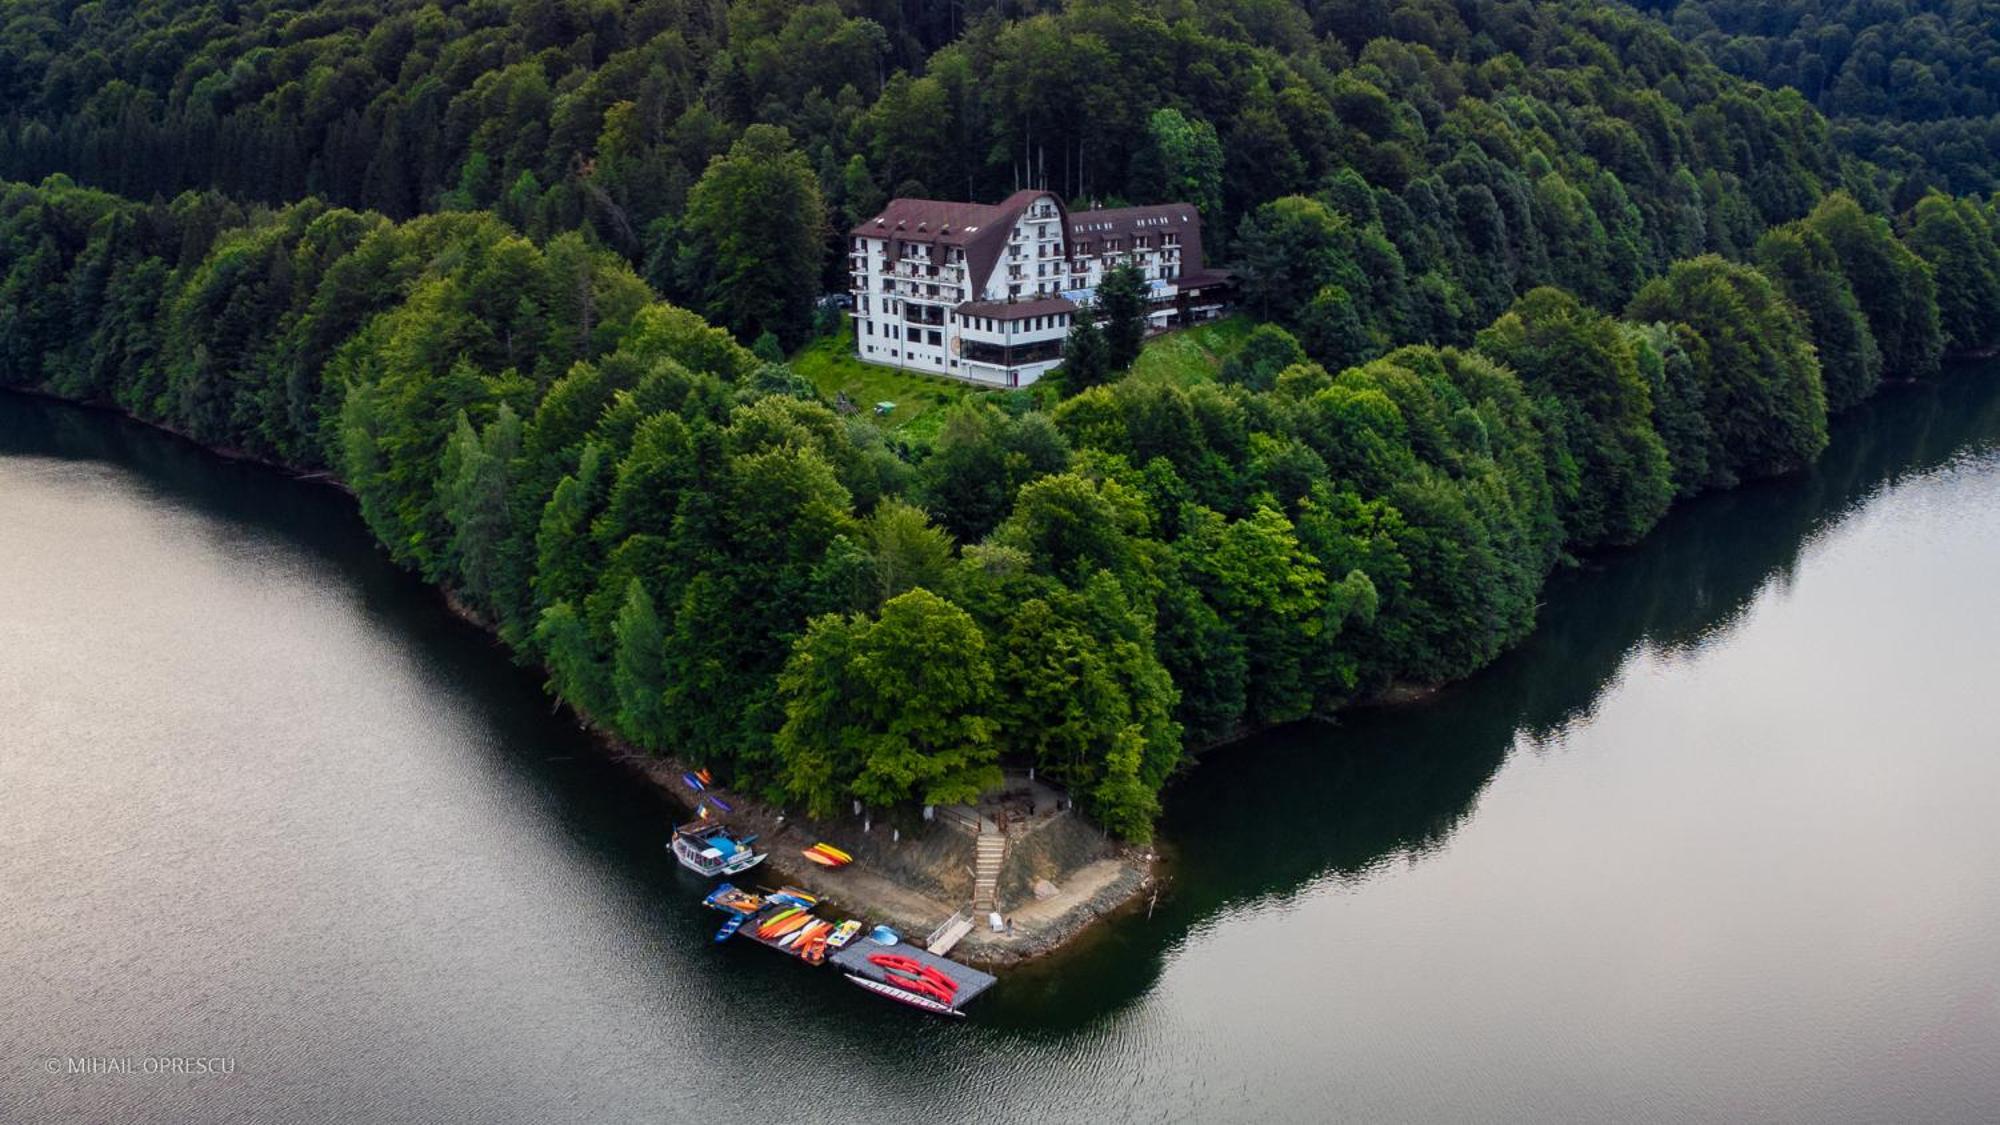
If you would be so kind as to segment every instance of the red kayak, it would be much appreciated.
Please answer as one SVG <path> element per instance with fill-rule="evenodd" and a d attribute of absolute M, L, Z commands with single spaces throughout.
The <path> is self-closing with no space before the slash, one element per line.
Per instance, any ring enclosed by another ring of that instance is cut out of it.
<path fill-rule="evenodd" d="M 949 1000 L 959 987 L 958 982 L 934 967 L 910 957 L 886 953 L 877 953 L 869 956 L 869 961 L 887 972 L 900 972 L 916 979 L 943 993 L 942 999 Z"/>
<path fill-rule="evenodd" d="M 917 1008 L 937 1014 L 963 1017 L 964 1013 L 949 1004 L 929 998 L 893 984 L 888 984 L 850 973 L 846 979 L 868 990 Z"/>

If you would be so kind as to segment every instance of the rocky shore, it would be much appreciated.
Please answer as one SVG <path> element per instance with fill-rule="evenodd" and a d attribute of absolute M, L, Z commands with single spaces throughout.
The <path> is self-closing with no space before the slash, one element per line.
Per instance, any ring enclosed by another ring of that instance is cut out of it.
<path fill-rule="evenodd" d="M 731 823 L 756 835 L 770 857 L 745 881 L 761 885 L 788 884 L 820 896 L 834 913 L 890 925 L 912 940 L 921 940 L 961 910 L 970 899 L 973 836 L 939 822 L 909 834 L 887 824 L 867 825 L 855 818 L 825 823 L 786 813 L 751 797 L 724 791 Z M 1147 850 L 1103 845 L 1082 864 L 1038 863 L 1034 880 L 1045 893 L 1003 897 L 997 906 L 1006 928 L 996 933 L 983 915 L 953 953 L 954 958 L 986 968 L 1019 963 L 1057 951 L 1104 919 L 1133 904 L 1154 885 L 1155 856 Z M 607 754 L 691 812 L 698 799 L 681 779 L 689 764 L 639 751 L 597 732 Z M 855 864 L 830 870 L 802 859 L 801 850 L 824 839 L 856 855 Z M 1053 832 L 1102 838 L 1076 815 L 1067 814 Z"/>

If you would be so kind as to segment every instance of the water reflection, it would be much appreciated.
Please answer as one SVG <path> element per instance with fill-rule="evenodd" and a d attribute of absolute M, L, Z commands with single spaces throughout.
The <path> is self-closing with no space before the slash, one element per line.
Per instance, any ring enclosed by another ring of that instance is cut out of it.
<path fill-rule="evenodd" d="M 1172 860 L 1170 885 L 1149 918 L 1129 917 L 1070 957 L 1014 973 L 1000 1005 L 1005 1024 L 1027 1030 L 1082 1026 L 1143 997 L 1185 935 L 1227 914 L 1281 904 L 1328 881 L 1352 882 L 1445 847 L 1515 747 L 1531 748 L 1586 720 L 1629 662 L 1643 652 L 1680 653 L 1722 640 L 1766 588 L 1788 586 L 1806 549 L 1879 492 L 2000 440 L 2000 399 L 1988 373 L 1963 372 L 1938 384 L 1891 388 L 1866 408 L 1835 423 L 1830 447 L 1814 471 L 1706 497 L 1677 508 L 1645 541 L 1552 581 L 1532 638 L 1488 669 L 1418 705 L 1350 711 L 1336 725 L 1300 724 L 1209 754 L 1170 791 L 1161 837 Z"/>
<path fill-rule="evenodd" d="M 213 785 L 253 809 L 305 762 L 350 754 L 359 764 L 314 775 L 316 808 L 289 828 L 336 835 L 343 849 L 320 861 L 306 839 L 286 850 L 331 869 L 323 885 L 241 883 L 227 906 L 308 932 L 251 975 L 219 984 L 206 1016 L 259 1042 L 287 1043 L 301 1006 L 313 1009 L 315 1069 L 276 1103 L 269 1083 L 245 1084 L 239 1116 L 339 1121 L 382 1109 L 445 1119 L 632 1119 L 700 1108 L 717 1121 L 769 1112 L 726 1100 L 753 1080 L 840 1090 L 851 1114 L 899 1121 L 979 1114 L 1071 1120 L 1083 1105 L 1169 1119 L 1227 1103 L 1242 1078 L 1227 957 L 1268 916 L 1320 918 L 1327 899 L 1393 896 L 1400 882 L 1379 874 L 1479 854 L 1461 844 L 1508 808 L 1486 796 L 1514 751 L 1553 752 L 1654 655 L 1723 647 L 1755 603 L 1794 581 L 1806 551 L 1880 491 L 2000 438 L 2000 389 L 1992 378 L 1964 378 L 1894 392 L 1836 427 L 1833 445 L 1814 473 L 1705 499 L 1676 512 L 1647 542 L 1552 584 L 1536 635 L 1490 670 L 1415 707 L 1350 712 L 1336 727 L 1298 726 L 1210 755 L 1171 791 L 1162 836 L 1175 855 L 1168 892 L 1059 959 L 1010 972 L 973 1022 L 949 1028 L 918 1020 L 756 948 L 711 946 L 712 921 L 660 847 L 667 803 L 596 757 L 548 707 L 537 679 L 374 549 L 348 498 L 250 466 L 222 463 L 169 436 L 61 405 L 0 396 L 0 455 L 105 464 L 106 486 L 138 491 L 224 558 L 192 561 L 216 624 L 216 665 L 263 641 L 254 612 L 224 603 L 242 580 L 339 602 L 297 624 L 326 631 L 312 655 L 258 689 L 290 693 L 299 675 L 336 676 L 361 704 L 327 708 L 301 751 L 263 761 L 260 725 L 204 733 L 183 754 L 233 739 L 248 762 Z M 1270 1028 L 1264 1057 L 1338 1041 L 1350 1052 L 1412 1044 L 1407 1058 L 1375 1059 L 1381 1073 L 1411 1066 L 1435 1025 L 1362 1030 L 1338 1006 L 1285 1006 L 1325 956 L 1312 942 L 1286 942 L 1275 957 L 1304 982 L 1246 990 L 1292 1024 Z M 139 1017 L 115 1004 L 68 1012 L 61 988 L 42 988 L 21 1015 L 0 1014 L 0 1035 L 47 1034 L 48 1011 L 83 1022 Z M 1305 1117 L 1333 1080 L 1306 1064 L 1264 1093 L 1270 1117 Z M 1463 946 L 1438 952 L 1457 981 L 1481 972 L 1491 927 L 1455 916 Z M 1480 1072 L 1470 1052 L 1454 1059 L 1458 1093 L 1482 1100 L 1520 1067 Z M 412 1107 L 427 1058 L 449 1059 L 467 1080 Z M 53 572 L 26 584 L 93 613 L 92 595 Z M 61 741 L 98 700 L 81 697 L 44 706 Z M 131 956 L 199 959 L 203 948 L 135 937 Z M 1355 1078 L 1359 1116 L 1409 1093 Z M 1392 933 L 1410 921 L 1391 905 L 1341 923 Z M 1468 999 L 1442 986 L 1396 1002 L 1445 1008 Z M 1361 972 L 1422 974 L 1377 949 Z M 1480 997 L 1487 1015 L 1522 1009 L 1501 989 Z M 182 928 L 216 924 L 186 907 L 168 914 Z M 398 707 L 359 717 L 345 711 L 387 697 Z M 1683 1064 L 1690 1088 L 1708 1084 L 1714 1070 Z M 1361 1003 L 1354 978 L 1327 970 L 1327 979 Z M 53 935 L 49 950 L 113 932 Z M 0 970 L 25 952 L 0 940 Z M 152 1120 L 187 1119 L 171 1105 L 153 1107 Z M 181 561 L 154 542 L 160 568 Z M 1662 1024 L 1631 1017 L 1634 1036 Z M 133 933 L 157 920 L 135 910 Z M 1588 955 L 1582 939 L 1557 955 Z"/>

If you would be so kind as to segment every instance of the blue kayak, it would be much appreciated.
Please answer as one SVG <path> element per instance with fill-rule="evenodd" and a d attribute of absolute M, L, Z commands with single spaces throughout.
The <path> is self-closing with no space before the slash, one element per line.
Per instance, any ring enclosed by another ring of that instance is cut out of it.
<path fill-rule="evenodd" d="M 709 803 L 722 812 L 727 813 L 733 812 L 733 808 L 729 804 L 719 797 L 711 795 L 707 799 Z"/>
<path fill-rule="evenodd" d="M 718 943 L 725 942 L 737 932 L 749 916 L 745 914 L 734 914 L 725 921 L 714 937 L 714 941 Z"/>
<path fill-rule="evenodd" d="M 682 776 L 684 783 L 688 785 L 692 790 L 698 793 L 703 791 L 705 787 L 700 779 L 690 772 L 684 772 Z"/>

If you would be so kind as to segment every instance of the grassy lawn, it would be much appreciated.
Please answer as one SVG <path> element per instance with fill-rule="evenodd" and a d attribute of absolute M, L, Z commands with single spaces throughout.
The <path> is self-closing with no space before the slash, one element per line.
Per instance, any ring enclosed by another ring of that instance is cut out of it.
<path fill-rule="evenodd" d="M 1132 370 L 1133 375 L 1159 374 L 1185 385 L 1213 377 L 1226 359 L 1240 349 L 1255 325 L 1247 316 L 1237 315 L 1161 336 L 1147 343 Z"/>
<path fill-rule="evenodd" d="M 852 321 L 848 320 L 838 335 L 816 339 L 791 357 L 789 366 L 812 382 L 830 400 L 843 393 L 862 410 L 871 413 L 878 402 L 894 402 L 897 407 L 882 421 L 889 431 L 917 443 L 929 442 L 942 424 L 945 407 L 966 396 L 993 393 L 952 379 L 863 363 L 855 357 Z M 1236 316 L 1159 336 L 1146 344 L 1132 374 L 1162 374 L 1184 385 L 1212 378 L 1228 357 L 1239 350 L 1255 324 L 1248 317 Z"/>
<path fill-rule="evenodd" d="M 864 411 L 872 413 L 877 402 L 896 402 L 896 408 L 882 421 L 888 429 L 916 441 L 930 438 L 942 423 L 944 407 L 966 395 L 984 393 L 954 380 L 863 363 L 854 356 L 853 327 L 850 319 L 838 335 L 817 339 L 791 357 L 790 367 L 811 381 L 830 400 L 842 392 Z"/>

